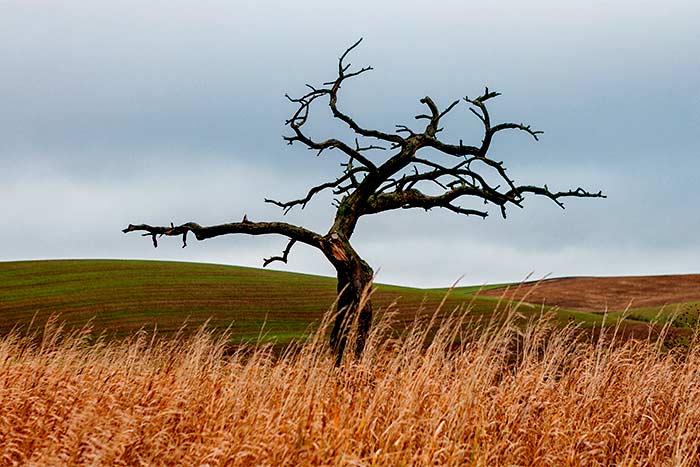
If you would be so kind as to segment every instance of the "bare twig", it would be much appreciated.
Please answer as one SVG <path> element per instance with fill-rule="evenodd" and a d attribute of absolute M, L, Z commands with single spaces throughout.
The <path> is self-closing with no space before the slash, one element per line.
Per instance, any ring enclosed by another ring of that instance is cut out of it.
<path fill-rule="evenodd" d="M 263 267 L 267 267 L 271 263 L 275 261 L 279 261 L 286 264 L 288 259 L 289 254 L 291 249 L 297 240 L 291 238 L 281 256 L 273 256 L 269 258 L 264 259 Z"/>

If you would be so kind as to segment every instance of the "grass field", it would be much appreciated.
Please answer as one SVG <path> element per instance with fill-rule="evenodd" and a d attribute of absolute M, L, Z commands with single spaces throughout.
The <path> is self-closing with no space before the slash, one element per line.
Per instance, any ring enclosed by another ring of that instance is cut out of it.
<path fill-rule="evenodd" d="M 434 336 L 425 322 L 409 325 L 400 340 L 381 339 L 381 329 L 392 326 L 385 315 L 377 324 L 361 360 L 347 360 L 342 368 L 336 368 L 325 344 L 325 326 L 297 352 L 277 355 L 267 346 L 256 345 L 227 354 L 226 338 L 205 331 L 162 339 L 143 331 L 119 340 L 91 342 L 80 331 L 68 336 L 51 322 L 40 341 L 16 332 L 0 337 L 0 465 L 45 466 L 421 466 L 666 466 L 691 467 L 700 465 L 700 348 L 694 338 L 687 347 L 666 351 L 654 341 L 613 341 L 611 335 L 583 340 L 572 326 L 562 327 L 542 317 L 523 326 L 513 320 L 512 310 L 505 309 L 488 327 L 464 332 L 459 319 L 444 319 Z"/>
<path fill-rule="evenodd" d="M 434 465 L 457 466 L 700 466 L 700 335 L 691 332 L 699 303 L 689 302 L 649 339 L 626 339 L 626 330 L 648 329 L 658 306 L 632 310 L 624 320 L 594 312 L 563 310 L 501 299 L 474 295 L 479 287 L 457 288 L 445 300 L 446 289 L 425 290 L 379 285 L 374 296 L 377 318 L 361 360 L 348 356 L 338 369 L 325 341 L 335 293 L 334 279 L 228 266 L 163 262 L 86 260 L 0 263 L 0 465 L 55 466 L 419 466 Z M 687 328 L 680 345 L 667 346 L 674 326 Z M 606 321 L 609 332 L 589 332 Z M 293 340 L 300 342 L 284 351 L 283 343 Z"/>
<path fill-rule="evenodd" d="M 233 340 L 257 340 L 262 332 L 267 340 L 275 340 L 282 343 L 305 336 L 332 305 L 336 296 L 336 279 L 309 275 L 221 265 L 170 262 L 117 260 L 55 260 L 0 263 L 0 333 L 6 333 L 16 325 L 26 326 L 33 321 L 40 328 L 49 316 L 56 315 L 70 327 L 81 326 L 91 320 L 95 333 L 104 331 L 110 336 L 127 336 L 142 328 L 150 330 L 157 326 L 159 333 L 171 334 L 188 322 L 188 329 L 195 329 L 206 321 L 212 329 L 230 328 Z M 383 285 L 378 285 L 372 299 L 379 315 L 393 304 L 400 321 L 411 322 L 418 313 L 431 313 L 448 293 L 447 289 L 420 289 Z M 491 297 L 474 297 L 480 287 L 465 287 L 452 290 L 443 309 L 449 312 L 468 303 L 472 316 L 491 315 L 498 304 L 498 299 Z M 564 324 L 571 318 L 588 324 L 600 322 L 602 318 L 595 314 L 577 311 L 558 310 L 556 315 Z M 526 315 L 542 312 L 541 307 L 523 304 L 519 310 Z"/>

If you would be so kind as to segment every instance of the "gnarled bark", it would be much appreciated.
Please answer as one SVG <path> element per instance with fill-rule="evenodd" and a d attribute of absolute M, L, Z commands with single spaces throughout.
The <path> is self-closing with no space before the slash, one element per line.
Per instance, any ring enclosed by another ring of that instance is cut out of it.
<path fill-rule="evenodd" d="M 352 327 L 356 324 L 355 356 L 359 358 L 364 350 L 371 326 L 373 313 L 370 295 L 373 278 L 373 269 L 355 251 L 346 239 L 336 232 L 332 232 L 328 237 L 327 247 L 325 253 L 337 272 L 337 286 L 338 298 L 336 315 L 330 336 L 330 344 L 336 355 L 336 364 L 339 365 L 346 348 L 348 338 Z"/>

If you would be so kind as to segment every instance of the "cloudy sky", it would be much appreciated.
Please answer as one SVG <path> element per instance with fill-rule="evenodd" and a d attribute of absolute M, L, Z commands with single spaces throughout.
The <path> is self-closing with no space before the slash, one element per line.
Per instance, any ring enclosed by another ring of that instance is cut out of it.
<path fill-rule="evenodd" d="M 581 186 L 606 192 L 607 200 L 570 200 L 565 211 L 544 199 L 529 198 L 524 210 L 511 211 L 505 222 L 496 212 L 485 220 L 440 212 L 406 211 L 362 218 L 352 244 L 379 272 L 379 281 L 419 286 L 447 286 L 463 274 L 463 285 L 518 280 L 533 272 L 537 276 L 658 274 L 700 272 L 700 33 L 700 4 L 697 0 L 635 1 L 386 1 L 123 1 L 0 0 L 0 246 L 0 260 L 55 258 L 148 258 L 261 266 L 262 257 L 280 253 L 286 242 L 280 237 L 222 237 L 180 248 L 179 240 L 166 241 L 155 251 L 147 239 L 119 232 L 129 223 L 219 223 L 239 220 L 245 212 L 251 220 L 281 220 L 281 211 L 263 202 L 263 198 L 299 198 L 311 184 L 326 181 L 338 173 L 339 154 L 330 152 L 320 156 L 283 143 L 284 120 L 294 111 L 283 95 L 303 93 L 305 83 L 319 83 L 334 78 L 339 54 L 359 37 L 365 37 L 350 62 L 376 68 L 344 87 L 341 104 L 364 125 L 391 131 L 395 124 L 409 124 L 422 109 L 418 99 L 428 94 L 443 106 L 457 98 L 481 93 L 484 85 L 504 93 L 491 108 L 493 119 L 528 122 L 545 133 L 538 144 L 523 134 L 507 134 L 493 145 L 492 158 L 505 161 L 516 181 L 564 189 Z M 285 219 L 325 233 L 332 219 L 331 198 L 321 196 L 302 211 L 290 213 Z M 298 246 L 284 270 L 333 275 L 331 267 L 313 249 Z M 473 142 L 478 127 L 464 106 L 450 122 L 449 134 Z M 321 119 L 314 129 L 326 137 L 338 130 Z"/>

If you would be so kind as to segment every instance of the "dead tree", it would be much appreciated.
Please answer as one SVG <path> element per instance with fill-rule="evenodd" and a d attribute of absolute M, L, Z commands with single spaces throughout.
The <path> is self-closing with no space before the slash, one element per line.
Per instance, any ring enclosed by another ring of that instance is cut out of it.
<path fill-rule="evenodd" d="M 503 162 L 491 159 L 488 154 L 493 138 L 499 133 L 511 130 L 521 131 L 537 140 L 541 133 L 522 123 L 494 123 L 486 105 L 500 94 L 486 88 L 481 95 L 453 101 L 442 110 L 428 95 L 419 100 L 428 110 L 414 118 L 425 123 L 419 131 L 400 124 L 391 132 L 364 127 L 339 106 L 340 89 L 347 81 L 371 70 L 369 66 L 352 70 L 346 60 L 349 53 L 360 44 L 361 39 L 343 53 L 339 59 L 336 78 L 319 86 L 307 85 L 308 91 L 300 97 L 286 96 L 296 109 L 286 123 L 291 131 L 284 139 L 290 144 L 300 144 L 320 155 L 332 149 L 343 158 L 342 171 L 337 178 L 313 187 L 301 198 L 289 201 L 264 200 L 282 208 L 285 214 L 295 207 L 305 208 L 315 195 L 329 189 L 336 197 L 337 210 L 332 224 L 326 235 L 284 222 L 253 222 L 244 217 L 242 221 L 204 227 L 192 221 L 178 226 L 129 225 L 123 232 L 144 231 L 156 247 L 160 236 L 182 236 L 183 248 L 190 232 L 199 240 L 231 234 L 265 235 L 275 234 L 287 237 L 289 241 L 282 254 L 265 259 L 263 266 L 279 261 L 286 263 L 292 247 L 299 242 L 318 248 L 332 264 L 337 271 L 338 313 L 329 339 L 339 363 L 344 353 L 350 323 L 357 322 L 356 355 L 362 352 L 372 321 L 372 303 L 363 296 L 372 284 L 373 270 L 354 249 L 350 241 L 360 217 L 398 209 L 426 209 L 441 208 L 462 215 L 486 218 L 488 205 L 495 205 L 505 219 L 508 206 L 522 207 L 527 194 L 544 196 L 563 208 L 562 199 L 567 197 L 594 198 L 606 197 L 600 192 L 590 192 L 581 188 L 565 191 L 551 191 L 548 186 L 520 185 L 507 173 Z M 450 112 L 457 110 L 462 102 L 483 126 L 483 140 L 477 145 L 443 141 L 438 136 L 443 118 Z M 319 139 L 310 135 L 305 127 L 312 107 L 322 103 L 327 105 L 332 116 L 346 126 L 352 142 L 337 138 Z M 464 207 L 463 201 L 477 200 L 487 208 Z"/>

